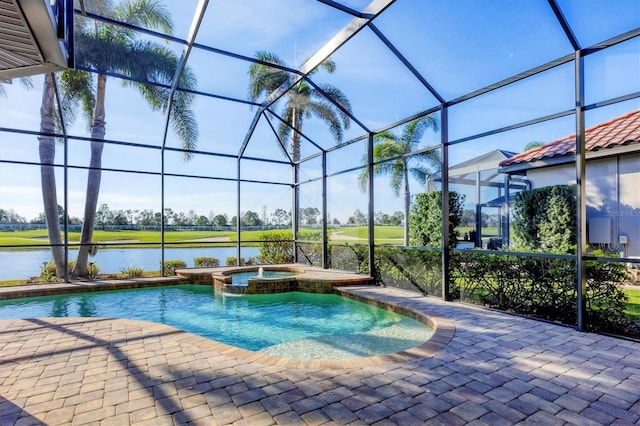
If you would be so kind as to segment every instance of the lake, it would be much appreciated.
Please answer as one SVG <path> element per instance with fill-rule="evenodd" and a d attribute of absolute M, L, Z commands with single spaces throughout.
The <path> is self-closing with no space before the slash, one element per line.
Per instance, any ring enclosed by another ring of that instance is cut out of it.
<path fill-rule="evenodd" d="M 157 248 L 115 248 L 109 249 L 101 248 L 94 257 L 90 257 L 90 262 L 96 263 L 100 269 L 100 273 L 118 273 L 123 269 L 130 267 L 143 268 L 144 271 L 160 271 L 161 249 Z M 25 279 L 31 277 L 38 276 L 44 263 L 52 260 L 50 249 L 42 250 L 4 251 L 0 252 L 0 281 L 7 280 Z M 181 260 L 187 263 L 187 267 L 194 267 L 194 257 L 215 257 L 220 261 L 220 265 L 225 266 L 227 257 L 237 257 L 237 247 L 206 247 L 196 248 L 190 247 L 188 248 L 165 248 L 165 260 Z M 242 247 L 242 255 L 245 259 L 259 255 L 259 247 Z M 77 255 L 77 250 L 69 250 L 69 259 L 74 260 Z"/>

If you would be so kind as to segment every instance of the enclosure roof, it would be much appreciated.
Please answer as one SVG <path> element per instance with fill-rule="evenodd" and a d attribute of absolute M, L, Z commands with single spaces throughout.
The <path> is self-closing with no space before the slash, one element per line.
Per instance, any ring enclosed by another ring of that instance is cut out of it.
<path fill-rule="evenodd" d="M 589 153 L 640 143 L 640 109 L 594 126 L 585 130 L 585 149 Z M 576 154 L 576 135 L 573 134 L 513 156 L 500 162 L 501 167 L 511 166 L 522 163 L 530 163 L 551 158 Z"/>
<path fill-rule="evenodd" d="M 116 81 L 108 87 L 128 87 L 135 83 L 147 83 L 174 93 L 190 93 L 194 99 L 194 121 L 200 129 L 196 152 L 293 164 L 280 130 L 287 127 L 300 137 L 301 161 L 314 158 L 339 146 L 368 138 L 369 134 L 400 126 L 427 113 L 437 115 L 466 101 L 500 93 L 503 88 L 526 84 L 549 72 L 570 69 L 578 51 L 585 57 L 607 48 L 640 40 L 640 3 L 636 0 L 591 0 L 587 3 L 568 0 L 535 0 L 523 2 L 500 0 L 458 0 L 454 2 L 406 0 L 230 0 L 156 0 L 170 15 L 174 25 L 163 29 L 141 18 L 125 23 L 122 12 L 104 5 L 123 5 L 126 1 L 74 1 L 73 19 L 75 23 L 75 68 L 105 74 Z M 124 31 L 130 39 L 171 50 L 179 60 L 163 81 L 133 75 L 114 64 L 96 64 L 95 45 L 85 44 L 90 37 L 80 37 L 83 28 L 106 34 Z M 158 108 L 151 113 L 136 108 L 137 120 L 153 128 L 145 134 L 125 134 L 129 116 L 121 119 L 111 112 L 132 109 L 131 102 L 110 96 L 109 134 L 115 141 L 140 138 L 131 142 L 178 150 L 184 149 L 178 136 L 165 131 L 171 116 Z M 318 101 L 317 114 L 302 115 L 304 126 L 294 126 L 284 107 L 300 82 L 313 89 Z M 249 71 L 255 65 L 268 66 L 272 72 L 286 77 L 278 87 L 256 97 L 247 95 L 252 82 Z M 23 33 L 21 39 L 30 40 L 22 59 L 16 51 L 0 58 L 48 63 L 46 55 L 32 48 L 44 46 L 36 37 L 41 25 L 31 26 L 33 37 Z M 327 111 L 333 108 L 351 124 L 338 135 L 326 124 Z M 4 34 L 25 21 L 0 14 L 0 41 L 10 40 Z M 44 0 L 0 0 L 0 6 L 16 14 L 18 3 L 50 3 Z M 258 52 L 275 54 L 281 61 L 276 64 L 258 59 Z M 338 88 L 350 102 L 347 109 L 332 88 Z M 59 42 L 54 31 L 43 39 L 56 46 Z M 321 65 L 329 58 L 336 65 L 332 73 Z M 186 74 L 196 83 L 194 88 L 184 84 Z M 515 103 L 524 96 L 513 96 L 501 102 Z"/>

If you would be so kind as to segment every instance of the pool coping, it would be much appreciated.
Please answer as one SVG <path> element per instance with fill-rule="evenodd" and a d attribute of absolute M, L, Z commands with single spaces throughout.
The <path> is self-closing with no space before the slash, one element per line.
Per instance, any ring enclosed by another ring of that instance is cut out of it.
<path fill-rule="evenodd" d="M 333 293 L 348 298 L 401 314 L 419 321 L 432 328 L 434 332 L 430 339 L 420 345 L 398 352 L 368 357 L 359 357 L 340 359 L 302 359 L 276 356 L 248 350 L 203 337 L 168 325 L 150 322 L 147 323 L 171 328 L 183 332 L 186 339 L 193 343 L 197 341 L 210 347 L 212 345 L 224 355 L 268 366 L 277 366 L 289 368 L 324 369 L 346 369 L 405 362 L 433 356 L 451 341 L 456 332 L 453 321 L 427 311 L 419 300 L 426 296 L 408 294 L 401 298 L 381 295 L 379 285 L 348 285 L 333 288 Z M 184 277 L 159 277 L 154 279 L 149 278 L 124 280 L 81 281 L 77 282 L 6 287 L 0 288 L 0 300 L 29 297 L 112 290 L 165 286 L 188 283 Z"/>

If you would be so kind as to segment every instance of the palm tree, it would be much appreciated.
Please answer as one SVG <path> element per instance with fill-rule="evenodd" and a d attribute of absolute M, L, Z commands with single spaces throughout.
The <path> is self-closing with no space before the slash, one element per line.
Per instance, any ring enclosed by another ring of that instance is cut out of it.
<path fill-rule="evenodd" d="M 341 90 L 329 84 L 319 85 L 321 91 L 315 88 L 303 79 L 295 83 L 297 75 L 284 70 L 263 64 L 270 63 L 284 68 L 288 68 L 285 62 L 273 53 L 261 51 L 256 53 L 256 59 L 265 63 L 253 63 L 248 71 L 250 80 L 249 91 L 249 98 L 253 101 L 265 99 L 279 88 L 294 85 L 286 94 L 285 104 L 281 115 L 285 122 L 281 123 L 278 131 L 280 139 L 284 142 L 291 140 L 289 145 L 291 160 L 295 163 L 300 160 L 300 145 L 302 128 L 305 120 L 315 115 L 327 124 L 332 135 L 338 143 L 342 141 L 343 129 L 348 129 L 350 122 L 349 115 L 344 111 L 351 112 L 351 104 Z M 336 70 L 336 63 L 328 59 L 321 63 L 319 67 L 310 72 L 308 76 L 315 74 L 320 68 L 332 74 Z M 340 109 L 336 104 L 340 105 L 344 110 Z"/>
<path fill-rule="evenodd" d="M 78 276 L 87 276 L 88 258 L 90 252 L 101 179 L 101 163 L 105 131 L 105 104 L 107 73 L 111 72 L 129 76 L 132 80 L 124 80 L 123 85 L 137 89 L 153 110 L 166 111 L 169 106 L 170 87 L 178 66 L 178 59 L 174 53 L 158 43 L 138 40 L 136 32 L 131 29 L 92 21 L 90 25 L 87 19 L 77 16 L 75 33 L 76 41 L 76 64 L 78 68 L 90 68 L 98 70 L 98 74 L 83 71 L 71 70 L 62 73 L 60 83 L 62 95 L 63 114 L 68 122 L 73 120 L 76 107 L 81 106 L 84 115 L 90 124 L 91 132 L 91 150 L 80 248 L 73 273 Z M 108 0 L 96 1 L 94 10 L 117 21 L 152 29 L 158 29 L 170 35 L 173 31 L 173 26 L 166 8 L 158 0 L 128 0 L 115 6 Z M 189 108 L 194 96 L 186 91 L 176 91 L 169 119 L 185 150 L 184 159 L 190 159 L 189 151 L 197 144 L 198 131 L 193 113 Z M 185 69 L 179 80 L 179 87 L 192 90 L 197 82 L 190 70 Z M 47 96 L 43 101 L 43 122 L 51 120 L 53 107 L 44 108 L 53 98 Z M 43 175 L 43 193 L 55 188 L 55 177 Z M 56 208 L 57 204 L 50 200 L 45 202 L 45 211 Z M 56 260 L 57 273 L 63 271 Z M 144 84 L 139 81 L 158 83 L 162 85 Z M 49 85 L 45 82 L 45 93 Z"/>
<path fill-rule="evenodd" d="M 55 79 L 54 74 L 50 73 L 44 76 L 43 96 L 40 112 L 41 116 L 40 127 L 40 133 L 38 137 L 40 166 L 40 171 L 43 202 L 49 240 L 53 259 L 56 266 L 56 277 L 63 278 L 65 271 L 65 256 L 61 237 L 54 163 L 56 147 L 56 134 L 58 112 L 55 105 Z"/>
<path fill-rule="evenodd" d="M 396 134 L 388 130 L 374 135 L 374 165 L 373 169 L 374 175 L 384 175 L 389 174 L 391 178 L 391 186 L 395 195 L 399 197 L 401 188 L 404 198 L 403 212 L 404 216 L 404 246 L 409 245 L 409 227 L 408 218 L 410 203 L 409 173 L 421 184 L 425 186 L 429 177 L 435 172 L 440 170 L 441 158 L 437 151 L 433 150 L 408 156 L 411 152 L 415 151 L 421 140 L 425 131 L 430 128 L 437 132 L 439 125 L 439 121 L 437 117 L 429 115 L 413 120 L 406 124 L 401 134 Z M 364 168 L 359 177 L 360 189 L 365 192 L 368 185 L 368 168 Z M 414 166 L 410 165 L 410 160 L 417 160 L 418 164 Z M 369 162 L 366 153 L 363 158 L 363 163 Z"/>
<path fill-rule="evenodd" d="M 55 180 L 55 169 L 54 165 L 55 155 L 55 139 L 54 134 L 57 130 L 58 116 L 55 105 L 55 82 L 53 73 L 44 74 L 43 96 L 40 113 L 41 113 L 40 133 L 38 137 L 41 181 L 44 209 L 47 226 L 49 241 L 56 269 L 56 277 L 62 277 L 64 273 L 64 251 L 60 229 L 60 221 Z M 30 77 L 18 78 L 23 87 L 30 89 L 34 86 Z M 7 96 L 3 86 L 4 82 L 0 81 L 0 96 Z"/>

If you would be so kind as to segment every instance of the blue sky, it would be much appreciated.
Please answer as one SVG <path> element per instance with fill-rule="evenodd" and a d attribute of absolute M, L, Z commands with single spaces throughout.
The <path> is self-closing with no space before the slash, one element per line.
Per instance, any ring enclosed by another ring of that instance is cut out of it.
<path fill-rule="evenodd" d="M 399 0 L 373 22 L 445 99 L 452 99 L 572 52 L 546 1 L 519 2 L 460 0 L 445 2 Z M 210 2 L 196 41 L 250 57 L 259 49 L 278 53 L 290 66 L 299 65 L 348 23 L 352 18 L 319 2 L 295 0 Z M 364 29 L 331 57 L 338 65 L 335 74 L 318 73 L 315 80 L 339 86 L 351 101 L 355 116 L 372 131 L 434 106 L 439 103 L 369 29 Z M 450 140 L 467 137 L 573 108 L 573 64 L 569 64 L 450 108 Z M 640 91 L 640 41 L 632 40 L 586 58 L 585 78 L 588 104 Z M 640 26 L 640 3 L 635 0 L 585 0 L 578 2 L 564 0 L 558 1 L 581 43 L 586 46 Z M 140 97 L 111 77 L 108 82 L 106 115 L 108 139 L 160 146 L 163 130 L 164 114 L 150 111 Z M 248 106 L 199 96 L 193 105 L 200 129 L 199 150 L 237 154 L 255 110 Z M 236 214 L 235 182 L 166 178 L 166 206 L 178 211 L 194 210 L 200 214 Z M 572 116 L 452 146 L 450 164 L 456 164 L 493 149 L 520 151 L 529 141 L 550 141 L 575 132 Z M 194 49 L 188 63 L 199 80 L 198 90 L 246 99 L 248 63 Z M 100 201 L 116 209 L 160 209 L 160 179 L 156 176 L 104 172 Z M 0 208 L 11 208 L 30 219 L 42 211 L 38 167 L 0 165 Z M 26 92 L 18 83 L 7 87 L 8 98 L 0 99 L 0 127 L 38 130 L 42 77 L 34 77 L 34 89 Z M 358 190 L 356 171 L 329 178 L 329 215 L 343 221 L 357 209 L 367 211 L 367 197 Z M 242 209 L 270 213 L 276 208 L 290 209 L 289 186 L 243 184 Z M 106 146 L 102 166 L 117 169 L 159 171 L 160 151 Z M 197 157 L 187 164 L 167 153 L 167 173 L 236 178 L 236 160 Z M 10 161 L 37 161 L 37 142 L 34 136 L 0 133 L 0 159 Z M 250 156 L 279 159 L 283 157 L 267 124 L 261 120 L 245 153 Z M 242 178 L 289 183 L 289 167 L 243 161 Z M 185 39 L 197 1 L 166 1 L 176 24 L 176 37 Z M 362 159 L 362 143 L 328 154 L 329 173 L 357 166 Z M 69 213 L 81 217 L 85 187 L 85 171 L 69 170 Z M 386 177 L 376 179 L 376 211 L 401 211 L 401 200 L 393 196 Z M 587 123 L 592 125 L 640 107 L 637 99 L 587 113 Z M 322 123 L 311 119 L 302 131 L 323 147 L 331 147 L 335 143 Z M 319 182 L 302 186 L 300 206 L 321 206 Z M 84 143 L 69 142 L 69 164 L 83 166 L 88 164 L 88 149 Z M 317 159 L 302 166 L 303 180 L 318 177 L 321 169 Z M 85 123 L 80 119 L 68 130 L 71 135 L 89 136 Z M 347 141 L 365 133 L 362 128 L 354 122 L 344 136 Z M 425 134 L 423 147 L 439 144 L 439 132 Z M 344 1 L 349 6 L 361 10 L 369 1 Z M 317 151 L 308 143 L 302 149 L 303 157 Z M 160 42 L 180 54 L 181 44 Z M 170 133 L 167 146 L 178 146 L 175 135 Z M 63 162 L 61 146 L 56 161 Z M 62 174 L 57 181 L 62 189 Z M 420 188 L 412 181 L 413 191 Z"/>

